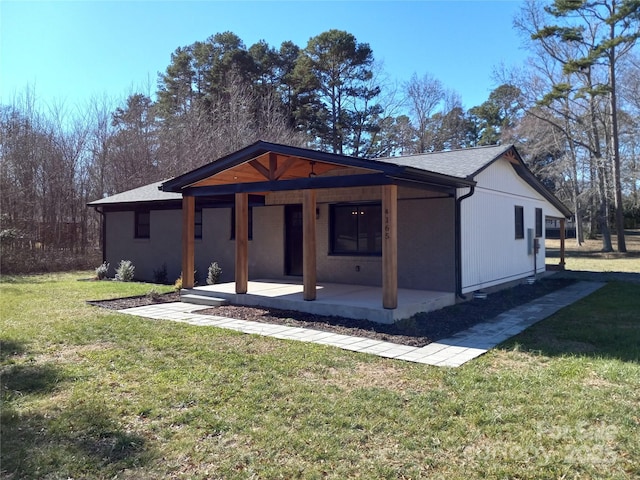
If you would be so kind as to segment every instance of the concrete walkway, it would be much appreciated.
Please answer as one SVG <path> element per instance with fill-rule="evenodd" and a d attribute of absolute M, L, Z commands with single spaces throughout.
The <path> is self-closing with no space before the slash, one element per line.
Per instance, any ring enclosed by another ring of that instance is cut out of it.
<path fill-rule="evenodd" d="M 579 282 L 572 285 L 505 312 L 491 320 L 474 326 L 449 337 L 422 347 L 415 347 L 359 337 L 303 328 L 255 322 L 208 315 L 198 314 L 198 310 L 210 308 L 181 302 L 152 305 L 119 310 L 123 313 L 149 318 L 175 321 L 201 326 L 212 326 L 229 329 L 249 334 L 257 334 L 282 339 L 302 341 L 334 346 L 339 348 L 396 359 L 437 366 L 457 367 L 483 354 L 500 343 L 521 332 L 530 326 L 550 316 L 559 310 L 589 295 L 603 286 L 602 282 Z"/>

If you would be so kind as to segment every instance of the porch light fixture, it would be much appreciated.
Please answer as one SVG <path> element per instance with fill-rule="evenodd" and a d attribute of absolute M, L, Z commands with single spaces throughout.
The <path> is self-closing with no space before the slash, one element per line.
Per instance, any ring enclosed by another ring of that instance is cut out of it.
<path fill-rule="evenodd" d="M 317 176 L 317 175 L 314 171 L 314 166 L 316 162 L 314 161 L 310 161 L 311 172 L 309 173 L 308 177 L 311 178 Z"/>

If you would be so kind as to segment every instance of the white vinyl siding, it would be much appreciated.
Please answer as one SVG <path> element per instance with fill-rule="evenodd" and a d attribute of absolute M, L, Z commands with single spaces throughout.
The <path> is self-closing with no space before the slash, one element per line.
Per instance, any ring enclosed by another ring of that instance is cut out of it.
<path fill-rule="evenodd" d="M 467 293 L 532 275 L 534 271 L 534 256 L 528 253 L 528 229 L 535 231 L 535 208 L 541 208 L 545 216 L 563 216 L 536 191 L 520 178 L 507 160 L 500 159 L 478 175 L 475 179 L 478 183 L 472 196 L 461 202 L 461 241 L 462 293 Z M 524 239 L 514 239 L 514 214 L 515 206 L 523 206 L 524 232 Z M 541 243 L 537 258 L 537 272 L 543 272 L 545 255 L 544 242 Z M 460 190 L 459 196 L 463 195 L 468 190 Z"/>

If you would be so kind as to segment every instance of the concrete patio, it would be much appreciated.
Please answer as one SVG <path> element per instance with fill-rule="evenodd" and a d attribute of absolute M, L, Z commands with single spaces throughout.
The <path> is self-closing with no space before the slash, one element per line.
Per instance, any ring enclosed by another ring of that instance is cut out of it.
<path fill-rule="evenodd" d="M 207 301 L 207 297 L 223 299 L 235 305 L 256 306 L 298 311 L 327 316 L 335 315 L 349 318 L 362 319 L 389 324 L 401 319 L 408 318 L 417 313 L 431 311 L 455 304 L 455 294 L 451 292 L 428 291 L 422 290 L 398 289 L 398 308 L 385 310 L 382 306 L 382 287 L 328 283 L 319 283 L 316 290 L 317 298 L 313 301 L 304 301 L 303 296 L 303 284 L 297 280 L 284 280 L 258 279 L 248 282 L 247 294 L 235 294 L 235 282 L 203 286 L 181 290 L 183 301 L 191 303 L 214 304 Z"/>

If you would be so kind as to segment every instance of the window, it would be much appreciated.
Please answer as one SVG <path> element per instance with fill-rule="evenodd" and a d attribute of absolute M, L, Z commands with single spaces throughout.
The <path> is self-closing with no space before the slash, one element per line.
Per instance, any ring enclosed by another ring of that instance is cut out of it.
<path fill-rule="evenodd" d="M 253 233 L 253 208 L 248 206 L 248 239 L 252 241 Z M 231 207 L 231 230 L 230 239 L 235 241 L 235 207 Z"/>
<path fill-rule="evenodd" d="M 202 209 L 196 209 L 195 212 L 194 239 L 202 239 Z"/>
<path fill-rule="evenodd" d="M 142 238 L 146 239 L 150 238 L 150 211 L 135 211 L 135 238 Z"/>
<path fill-rule="evenodd" d="M 347 205 L 331 205 L 331 229 L 330 246 L 332 254 L 380 255 L 382 251 L 382 217 L 380 204 L 351 204 Z"/>
<path fill-rule="evenodd" d="M 540 208 L 536 208 L 535 211 L 535 238 L 539 238 L 543 236 L 543 220 L 542 209 Z"/>
<path fill-rule="evenodd" d="M 524 239 L 524 208 L 521 206 L 515 206 L 515 239 Z"/>

